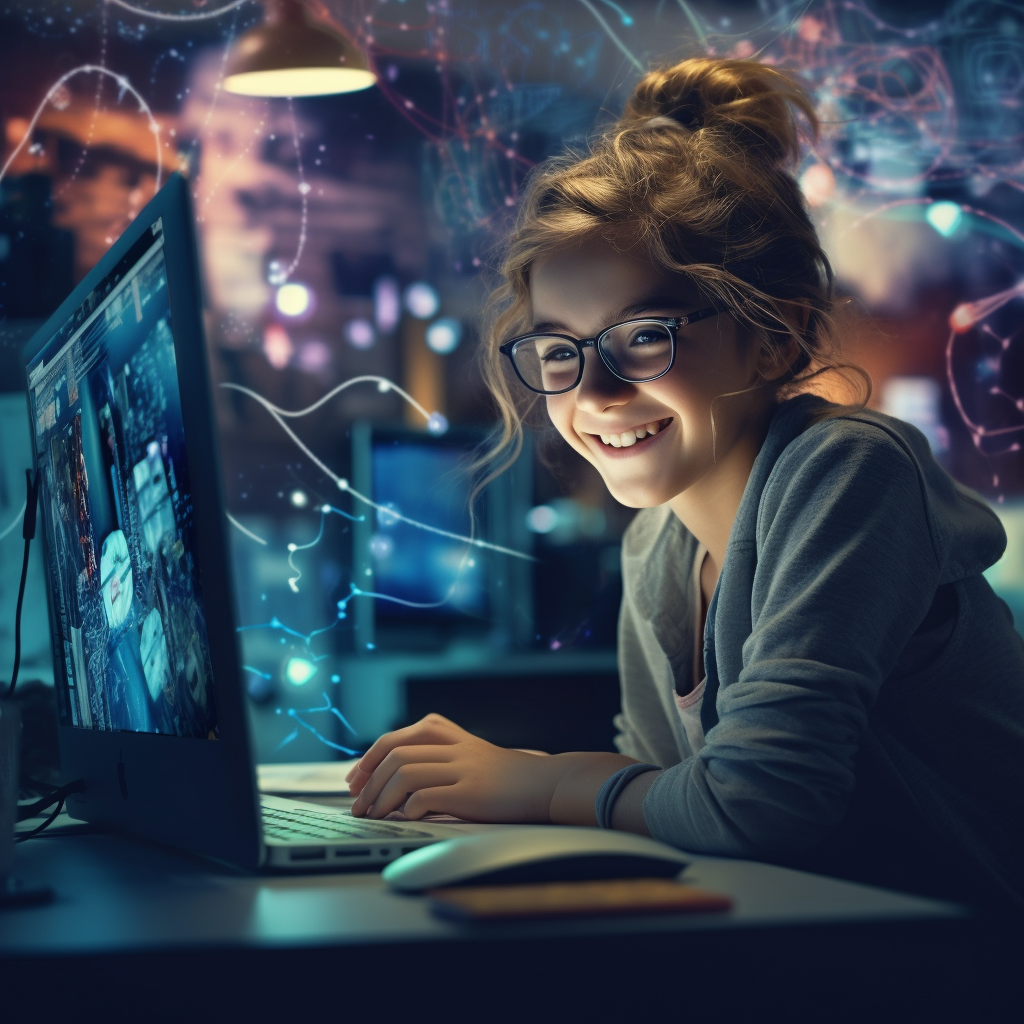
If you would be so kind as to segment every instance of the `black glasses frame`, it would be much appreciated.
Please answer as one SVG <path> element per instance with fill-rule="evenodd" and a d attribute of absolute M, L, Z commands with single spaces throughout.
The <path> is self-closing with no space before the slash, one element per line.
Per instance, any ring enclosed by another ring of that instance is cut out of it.
<path fill-rule="evenodd" d="M 684 316 L 667 318 L 657 317 L 638 317 L 609 326 L 595 337 L 587 339 L 577 339 L 567 335 L 551 332 L 534 332 L 516 337 L 500 346 L 499 351 L 508 358 L 519 380 L 530 390 L 537 394 L 548 395 L 563 394 L 576 388 L 582 380 L 585 367 L 585 348 L 595 348 L 603 364 L 614 377 L 626 383 L 645 383 L 659 379 L 671 370 L 676 356 L 676 331 L 691 324 L 724 312 L 720 306 L 710 306 Z M 670 331 L 671 353 L 668 365 L 664 370 L 652 376 L 638 379 L 624 377 L 613 368 L 602 349 L 602 340 L 612 331 L 632 323 L 659 323 Z M 515 361 L 515 350 L 522 343 L 542 337 L 562 339 L 576 348 L 579 355 L 579 371 L 575 382 L 568 387 L 553 391 L 547 391 L 533 387 L 523 376 Z"/>

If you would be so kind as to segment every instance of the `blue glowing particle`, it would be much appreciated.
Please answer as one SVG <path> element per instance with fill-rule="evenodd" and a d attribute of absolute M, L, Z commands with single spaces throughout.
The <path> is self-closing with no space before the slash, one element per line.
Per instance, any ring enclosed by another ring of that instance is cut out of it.
<path fill-rule="evenodd" d="M 440 436 L 447 432 L 449 425 L 445 416 L 439 412 L 434 411 L 428 419 L 427 428 L 430 433 L 436 436 Z"/>
<path fill-rule="evenodd" d="M 951 201 L 938 201 L 930 204 L 925 214 L 926 220 L 942 237 L 950 237 L 961 223 L 963 216 L 962 208 L 956 203 Z"/>
<path fill-rule="evenodd" d="M 336 684 L 340 683 L 340 676 L 337 674 L 333 674 L 330 679 L 332 683 Z"/>

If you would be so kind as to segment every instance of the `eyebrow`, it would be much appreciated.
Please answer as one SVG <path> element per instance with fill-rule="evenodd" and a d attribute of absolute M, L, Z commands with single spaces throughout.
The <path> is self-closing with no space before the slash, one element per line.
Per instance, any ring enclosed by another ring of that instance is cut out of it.
<path fill-rule="evenodd" d="M 661 310 L 698 308 L 698 301 L 682 299 L 679 295 L 659 294 L 652 294 L 629 304 L 614 312 L 608 320 L 611 325 L 645 313 Z M 573 334 L 565 325 L 554 321 L 542 321 L 534 324 L 530 333 L 555 332 Z"/>

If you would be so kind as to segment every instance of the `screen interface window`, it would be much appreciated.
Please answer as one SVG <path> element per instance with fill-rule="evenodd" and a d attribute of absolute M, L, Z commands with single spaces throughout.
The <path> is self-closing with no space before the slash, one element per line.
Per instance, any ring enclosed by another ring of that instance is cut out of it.
<path fill-rule="evenodd" d="M 443 534 L 466 535 L 470 528 L 470 496 L 473 480 L 466 467 L 473 453 L 456 446 L 410 442 L 380 441 L 372 446 L 373 498 L 383 509 L 377 513 L 377 530 L 370 542 L 375 588 L 391 599 L 381 601 L 377 613 L 385 618 L 409 616 L 410 612 L 423 616 L 465 615 L 480 616 L 486 613 L 486 583 L 479 559 L 464 541 Z M 437 531 L 420 530 L 388 514 L 387 508 L 436 527 Z"/>
<path fill-rule="evenodd" d="M 51 590 L 54 603 L 59 704 L 63 724 L 97 730 L 128 731 L 215 738 L 217 730 L 209 646 L 196 553 L 191 492 L 171 327 L 162 222 L 158 220 L 89 295 L 29 367 L 31 414 L 37 464 L 42 476 L 41 496 Z"/>

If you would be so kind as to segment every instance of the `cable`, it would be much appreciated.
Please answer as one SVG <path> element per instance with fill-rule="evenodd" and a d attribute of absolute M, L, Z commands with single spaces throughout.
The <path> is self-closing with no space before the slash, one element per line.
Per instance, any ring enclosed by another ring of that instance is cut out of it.
<path fill-rule="evenodd" d="M 57 801 L 63 801 L 69 794 L 83 792 L 85 788 L 83 779 L 79 779 L 59 787 L 54 787 L 49 794 L 34 803 L 17 807 L 17 822 L 27 820 L 38 815 Z"/>
<path fill-rule="evenodd" d="M 22 534 L 25 542 L 23 562 L 16 606 L 15 625 L 15 653 L 11 681 L 7 694 L 8 699 L 13 696 L 19 675 L 21 655 L 21 621 L 28 568 L 31 542 L 35 535 L 39 478 L 35 470 L 26 470 L 26 479 L 27 495 Z"/>
<path fill-rule="evenodd" d="M 56 819 L 64 808 L 65 801 L 68 795 L 85 791 L 85 779 L 77 779 L 53 790 L 49 795 L 32 804 L 17 808 L 17 822 L 25 821 L 39 814 L 52 804 L 56 803 L 56 807 L 42 824 L 30 831 L 18 833 L 15 838 L 15 842 L 22 842 L 39 834 L 51 825 Z"/>
<path fill-rule="evenodd" d="M 51 825 L 59 815 L 64 808 L 65 797 L 61 796 L 54 810 L 42 824 L 32 830 L 25 832 L 16 834 L 14 840 L 16 843 L 25 841 L 38 835 Z"/>

